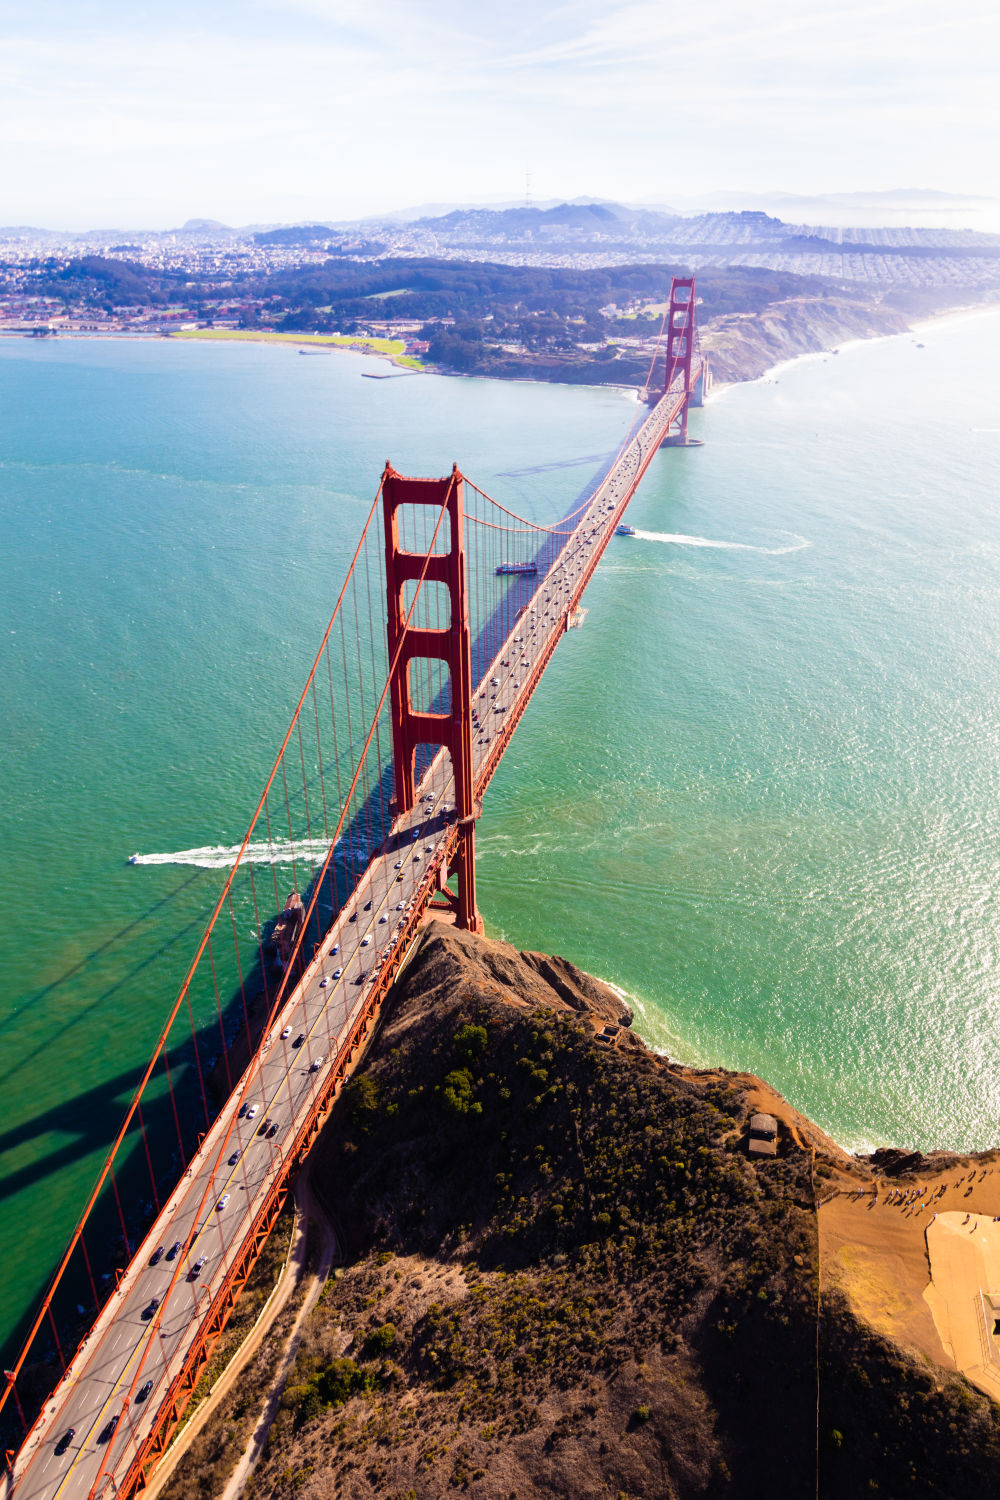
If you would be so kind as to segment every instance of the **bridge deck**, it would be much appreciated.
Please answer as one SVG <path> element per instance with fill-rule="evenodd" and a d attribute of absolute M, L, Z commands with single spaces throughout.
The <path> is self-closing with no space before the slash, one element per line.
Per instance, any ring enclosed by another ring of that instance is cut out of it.
<path fill-rule="evenodd" d="M 454 792 L 449 760 L 441 751 L 419 785 L 417 806 L 397 820 L 260 1046 L 258 1069 L 251 1068 L 228 1100 L 17 1455 L 13 1491 L 18 1500 L 44 1500 L 132 1492 L 179 1416 L 213 1338 L 222 1327 L 291 1177 L 347 1075 L 456 847 Z M 684 392 L 672 391 L 653 408 L 590 501 L 475 692 L 474 760 L 476 796 L 481 796 L 635 489 L 684 402 Z M 76 1430 L 65 1454 L 57 1456 L 54 1445 L 71 1427 Z M 102 1442 L 108 1423 L 118 1414 L 117 1428 Z M 144 1402 L 135 1398 L 149 1380 L 153 1385 Z M 160 1246 L 165 1254 L 154 1268 L 148 1262 Z M 170 1261 L 165 1255 L 176 1242 L 182 1247 Z M 144 1319 L 154 1297 L 162 1305 Z"/>

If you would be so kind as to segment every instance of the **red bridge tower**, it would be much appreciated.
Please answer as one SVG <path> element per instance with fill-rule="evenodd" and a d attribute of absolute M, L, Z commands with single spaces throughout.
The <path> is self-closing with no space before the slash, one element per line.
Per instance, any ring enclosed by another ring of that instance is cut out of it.
<path fill-rule="evenodd" d="M 474 803 L 473 786 L 471 650 L 463 519 L 463 478 L 456 465 L 451 475 L 437 480 L 401 477 L 387 462 L 382 485 L 388 612 L 388 647 L 390 664 L 395 663 L 390 685 L 396 813 L 401 816 L 414 806 L 414 760 L 419 745 L 439 745 L 448 749 L 452 761 L 459 840 L 451 871 L 458 876 L 457 896 L 445 888 L 441 893 L 455 912 L 458 926 L 477 933 L 484 928 L 476 904 L 474 849 L 474 825 L 481 809 Z M 410 663 L 421 658 L 440 659 L 448 665 L 451 688 L 449 713 L 418 711 L 412 703 Z M 408 606 L 404 596 L 405 584 L 420 579 L 445 586 L 450 598 L 450 618 L 446 629 L 406 626 Z M 421 553 L 404 550 L 400 544 L 399 507 L 425 505 L 447 512 L 435 534 L 449 543 L 448 550 Z"/>

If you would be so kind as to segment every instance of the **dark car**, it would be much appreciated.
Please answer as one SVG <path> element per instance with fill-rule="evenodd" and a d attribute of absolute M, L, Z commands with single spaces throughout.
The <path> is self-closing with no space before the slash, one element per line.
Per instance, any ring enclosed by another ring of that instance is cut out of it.
<path fill-rule="evenodd" d="M 109 1442 L 115 1431 L 119 1421 L 120 1414 L 114 1414 L 106 1424 L 100 1433 L 97 1441 L 103 1444 Z"/>
<path fill-rule="evenodd" d="M 61 1455 L 65 1453 L 69 1446 L 75 1434 L 75 1428 L 70 1427 L 59 1440 L 55 1446 L 54 1451 L 56 1455 Z"/>
<path fill-rule="evenodd" d="M 135 1399 L 136 1403 L 141 1403 L 145 1402 L 152 1390 L 154 1384 L 153 1380 L 149 1380 L 137 1391 Z"/>
<path fill-rule="evenodd" d="M 272 1122 L 268 1129 L 266 1138 L 271 1139 L 276 1135 L 278 1128 L 277 1123 Z"/>
<path fill-rule="evenodd" d="M 150 1268 L 156 1266 L 162 1258 L 164 1254 L 164 1247 L 160 1246 L 155 1250 L 149 1261 Z"/>
<path fill-rule="evenodd" d="M 270 1117 L 266 1117 L 259 1128 L 257 1132 L 259 1136 L 266 1136 L 272 1123 Z"/>
<path fill-rule="evenodd" d="M 245 1101 L 241 1106 L 238 1113 L 238 1118 L 244 1118 L 247 1113 L 248 1105 Z"/>
<path fill-rule="evenodd" d="M 160 1299 L 155 1296 L 143 1310 L 141 1316 L 143 1320 L 148 1321 L 153 1317 L 160 1304 Z"/>
<path fill-rule="evenodd" d="M 188 1273 L 187 1279 L 192 1282 L 198 1278 L 205 1263 L 205 1257 L 201 1257 L 192 1265 Z"/>
<path fill-rule="evenodd" d="M 240 1155 L 239 1151 L 237 1150 L 229 1157 L 229 1165 L 234 1166 L 238 1163 Z"/>
<path fill-rule="evenodd" d="M 293 1048 L 300 1048 L 305 1041 L 305 1033 L 300 1033 L 295 1039 L 293 1043 Z"/>

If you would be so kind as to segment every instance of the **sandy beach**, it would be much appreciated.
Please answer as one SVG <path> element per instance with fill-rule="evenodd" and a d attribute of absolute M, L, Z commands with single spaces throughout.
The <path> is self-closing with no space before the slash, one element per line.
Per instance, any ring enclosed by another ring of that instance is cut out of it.
<path fill-rule="evenodd" d="M 1000 1400 L 1000 1364 L 994 1363 L 979 1304 L 979 1291 L 1000 1291 L 1000 1179 L 1000 1151 L 979 1156 L 926 1158 L 914 1170 L 897 1175 L 875 1172 L 862 1181 L 862 1164 L 850 1173 L 836 1173 L 818 1214 L 822 1286 L 842 1290 L 858 1313 L 871 1327 L 937 1364 L 960 1372 L 988 1395 Z M 993 1350 L 1000 1359 L 1000 1342 L 992 1340 Z"/>

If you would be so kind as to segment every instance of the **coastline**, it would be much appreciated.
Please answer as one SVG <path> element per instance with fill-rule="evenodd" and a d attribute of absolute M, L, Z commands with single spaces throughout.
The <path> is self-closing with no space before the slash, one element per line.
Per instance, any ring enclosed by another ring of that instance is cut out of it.
<path fill-rule="evenodd" d="M 980 1322 L 978 1291 L 995 1284 L 1000 1258 L 1000 1155 L 884 1152 L 872 1160 L 852 1159 L 763 1079 L 747 1073 L 689 1069 L 654 1057 L 633 1029 L 619 989 L 551 954 L 528 952 L 436 922 L 425 925 L 363 1065 L 369 1107 L 339 1100 L 309 1160 L 318 1203 L 335 1203 L 347 1253 L 303 1331 L 304 1354 L 256 1471 L 255 1491 L 278 1500 L 298 1472 L 306 1499 L 349 1486 L 359 1497 L 420 1492 L 431 1500 L 492 1471 L 527 1500 L 555 1493 L 606 1493 L 663 1494 L 680 1431 L 727 1460 L 702 1472 L 682 1453 L 669 1490 L 685 1500 L 723 1491 L 745 1493 L 767 1465 L 784 1493 L 809 1494 L 822 1468 L 823 1494 L 895 1493 L 901 1455 L 915 1454 L 934 1484 L 905 1493 L 950 1495 L 958 1455 L 980 1454 L 960 1487 L 979 1494 L 997 1462 L 998 1359 Z M 239 1460 L 222 1435 L 246 1417 L 231 1397 L 206 1430 L 206 1451 L 181 1465 L 166 1500 L 190 1496 L 210 1463 L 215 1495 Z M 312 1399 L 316 1376 L 336 1354 L 344 1371 L 369 1373 L 325 1403 Z M 468 1090 L 453 1104 L 445 1088 L 460 1077 Z M 377 1393 L 378 1429 L 372 1429 L 370 1392 Z"/>
<path fill-rule="evenodd" d="M 406 356 L 403 340 L 374 337 L 233 329 L 185 329 L 162 333 L 132 332 L 124 330 L 92 333 L 75 330 L 61 331 L 37 342 L 56 340 L 111 342 L 116 341 L 234 342 L 283 345 L 306 350 L 355 354 L 380 359 L 406 373 L 421 373 L 445 378 L 468 380 L 504 380 L 505 376 L 487 371 L 467 373 L 429 364 L 413 356 Z M 863 345 L 889 339 L 910 336 L 951 323 L 960 323 L 1000 315 L 1000 303 L 966 303 L 918 319 L 901 327 L 859 335 L 849 332 L 845 338 L 774 361 L 758 373 L 747 373 L 739 379 L 714 378 L 705 405 L 721 399 L 730 390 L 741 385 L 775 382 L 782 373 L 800 363 L 827 359 Z M 507 383 L 534 384 L 563 384 L 582 388 L 631 391 L 637 389 L 634 381 L 588 383 L 542 379 L 523 374 L 508 379 Z M 14 329 L 0 329 L 0 338 L 34 341 L 31 333 Z M 706 349 L 711 369 L 714 350 Z M 719 332 L 710 325 L 705 333 Z"/>
<path fill-rule="evenodd" d="M 848 352 L 856 348 L 907 337 L 951 324 L 961 324 L 987 318 L 1000 316 L 1000 304 L 968 304 L 961 307 L 940 312 L 914 322 L 901 331 L 847 339 L 836 345 L 837 355 Z M 833 356 L 835 350 L 831 347 L 803 353 L 777 362 L 758 376 L 741 381 L 719 381 L 713 384 L 705 404 L 709 404 L 729 391 L 745 384 L 773 383 L 776 376 L 800 364 L 825 361 Z"/>
<path fill-rule="evenodd" d="M 353 353 L 384 360 L 410 373 L 424 373 L 428 371 L 421 361 L 405 354 L 405 346 L 401 340 L 333 335 L 288 334 L 269 330 L 179 330 L 168 332 L 132 332 L 125 330 L 90 332 L 79 330 L 61 330 L 40 339 L 24 329 L 0 329 L 0 338 L 40 344 L 50 344 L 64 341 L 92 343 L 119 342 L 226 342 L 257 343 L 321 349 L 325 352 Z"/>

